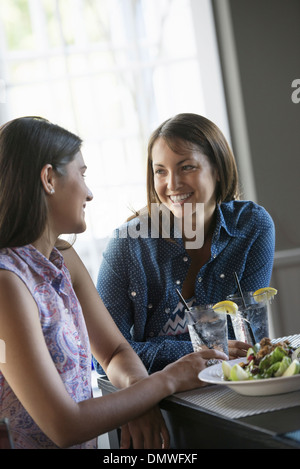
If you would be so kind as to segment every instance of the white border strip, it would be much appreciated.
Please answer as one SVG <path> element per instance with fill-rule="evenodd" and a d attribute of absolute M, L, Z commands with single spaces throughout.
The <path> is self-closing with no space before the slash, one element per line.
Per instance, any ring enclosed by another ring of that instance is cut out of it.
<path fill-rule="evenodd" d="M 222 77 L 222 72 L 220 62 L 214 18 L 211 0 L 190 0 L 192 14 L 194 25 L 196 45 L 205 105 L 206 117 L 214 122 L 221 130 L 231 145 L 231 140 L 223 82 Z"/>

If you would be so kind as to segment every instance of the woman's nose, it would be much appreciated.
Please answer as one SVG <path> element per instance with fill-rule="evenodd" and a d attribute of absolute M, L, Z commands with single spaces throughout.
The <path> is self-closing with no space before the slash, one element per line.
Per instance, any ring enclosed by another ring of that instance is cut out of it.
<path fill-rule="evenodd" d="M 167 186 L 170 191 L 175 191 L 180 185 L 180 177 L 176 172 L 172 172 L 170 171 L 168 175 Z"/>
<path fill-rule="evenodd" d="M 86 199 L 87 201 L 91 201 L 93 198 L 93 194 L 89 188 L 88 187 L 88 191 Z"/>

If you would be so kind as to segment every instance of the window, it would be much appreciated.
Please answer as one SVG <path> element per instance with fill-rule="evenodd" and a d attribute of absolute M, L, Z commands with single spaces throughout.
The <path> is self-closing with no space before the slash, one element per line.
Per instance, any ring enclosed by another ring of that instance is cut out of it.
<path fill-rule="evenodd" d="M 80 135 L 84 139 L 83 154 L 88 167 L 87 182 L 94 195 L 94 201 L 89 203 L 86 213 L 88 228 L 86 233 L 79 235 L 75 245 L 80 252 L 94 279 L 98 270 L 103 245 L 115 227 L 124 222 L 131 213 L 131 208 L 139 210 L 146 203 L 145 170 L 147 142 L 151 132 L 164 120 L 180 112 L 192 112 L 207 115 L 199 57 L 199 39 L 195 33 L 193 13 L 198 11 L 200 3 L 207 10 L 210 4 L 209 0 L 0 0 L 0 40 L 1 54 L 0 71 L 1 75 L 0 100 L 1 122 L 24 115 L 40 115 Z M 197 23 L 213 29 L 212 23 L 201 17 Z"/>

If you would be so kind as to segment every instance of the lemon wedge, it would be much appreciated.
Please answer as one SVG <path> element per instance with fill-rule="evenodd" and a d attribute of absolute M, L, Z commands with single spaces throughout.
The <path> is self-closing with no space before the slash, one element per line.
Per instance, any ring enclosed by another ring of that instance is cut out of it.
<path fill-rule="evenodd" d="M 238 305 L 235 303 L 231 301 L 227 300 L 216 303 L 212 308 L 212 309 L 218 313 L 231 314 L 233 315 L 237 313 L 238 309 Z"/>
<path fill-rule="evenodd" d="M 277 293 L 277 291 L 275 288 L 269 287 L 264 287 L 266 288 L 261 288 L 255 291 L 253 294 L 254 299 L 258 300 L 259 302 L 259 298 L 254 298 L 264 295 L 266 295 L 267 300 L 272 300 Z"/>

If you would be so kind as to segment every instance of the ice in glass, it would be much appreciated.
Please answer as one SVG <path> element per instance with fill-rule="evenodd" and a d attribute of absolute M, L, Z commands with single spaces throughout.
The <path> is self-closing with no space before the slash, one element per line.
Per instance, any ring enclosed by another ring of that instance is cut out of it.
<path fill-rule="evenodd" d="M 255 344 L 265 337 L 269 337 L 268 311 L 269 311 L 270 300 L 267 294 L 253 295 L 253 292 L 246 292 L 242 294 L 246 305 L 245 309 L 242 299 L 239 295 L 231 295 L 227 297 L 227 299 L 236 303 L 239 309 L 239 314 L 231 317 L 233 327 L 237 340 L 245 341 L 251 344 L 253 341 L 251 338 L 246 322 L 241 319 L 241 317 L 249 321 L 254 335 Z"/>
<path fill-rule="evenodd" d="M 220 350 L 228 355 L 228 342 L 227 319 L 226 314 L 218 313 L 212 309 L 212 305 L 206 305 L 202 306 L 196 306 L 191 308 L 186 314 L 189 332 L 194 351 L 199 351 L 203 346 Z"/>

